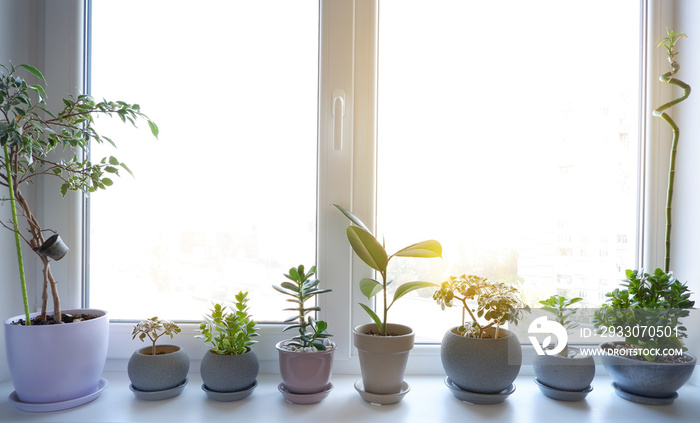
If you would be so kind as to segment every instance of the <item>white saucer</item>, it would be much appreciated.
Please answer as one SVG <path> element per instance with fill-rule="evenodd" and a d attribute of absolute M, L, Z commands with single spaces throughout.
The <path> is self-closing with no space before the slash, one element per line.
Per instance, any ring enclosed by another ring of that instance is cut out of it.
<path fill-rule="evenodd" d="M 535 382 L 538 386 L 543 394 L 548 397 L 556 400 L 569 401 L 579 401 L 584 399 L 594 388 L 590 385 L 586 389 L 579 391 L 570 391 L 553 388 L 541 382 L 535 377 Z"/>
<path fill-rule="evenodd" d="M 227 392 L 223 392 L 211 390 L 207 388 L 205 384 L 202 384 L 202 389 L 206 394 L 209 399 L 222 402 L 228 402 L 241 400 L 247 397 L 252 394 L 253 390 L 257 387 L 258 383 L 256 379 L 251 387 L 240 391 Z"/>
<path fill-rule="evenodd" d="M 397 403 L 403 399 L 403 398 L 410 390 L 408 383 L 404 381 L 401 386 L 401 390 L 399 393 L 391 394 L 376 394 L 365 391 L 362 380 L 357 380 L 354 385 L 355 388 L 363 399 L 371 404 L 380 405 L 387 405 Z"/>
<path fill-rule="evenodd" d="M 183 382 L 179 385 L 175 387 L 163 390 L 155 391 L 143 391 L 136 388 L 131 383 L 129 386 L 130 389 L 135 395 L 138 399 L 149 401 L 156 401 L 170 398 L 179 395 L 184 389 L 188 382 L 186 377 Z"/>
<path fill-rule="evenodd" d="M 95 392 L 82 397 L 69 400 L 49 403 L 28 403 L 20 401 L 15 391 L 12 392 L 9 396 L 9 400 L 19 409 L 23 411 L 34 412 L 50 412 L 63 410 L 83 405 L 94 400 L 99 397 L 101 393 L 108 384 L 107 379 L 101 378 L 95 391 Z"/>
<path fill-rule="evenodd" d="M 287 390 L 283 382 L 278 385 L 278 390 L 282 393 L 283 397 L 289 402 L 295 404 L 303 405 L 310 404 L 314 404 L 319 402 L 326 398 L 333 389 L 333 384 L 329 383 L 323 391 L 316 393 L 305 394 L 301 394 L 293 393 Z"/>
<path fill-rule="evenodd" d="M 507 388 L 500 392 L 491 394 L 468 391 L 462 389 L 455 384 L 447 376 L 444 380 L 445 385 L 449 388 L 457 399 L 474 404 L 485 405 L 495 404 L 503 402 L 505 399 L 515 391 L 515 386 L 513 383 Z"/>

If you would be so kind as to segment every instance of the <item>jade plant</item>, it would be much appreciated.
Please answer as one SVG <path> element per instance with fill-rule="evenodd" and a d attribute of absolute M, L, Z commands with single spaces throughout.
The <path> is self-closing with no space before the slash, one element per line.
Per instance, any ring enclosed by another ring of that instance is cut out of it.
<path fill-rule="evenodd" d="M 100 134 L 95 126 L 95 119 L 99 116 L 114 116 L 135 126 L 138 119 L 146 120 L 153 135 L 158 137 L 158 127 L 142 112 L 138 104 L 130 104 L 120 101 L 97 101 L 88 95 L 69 96 L 63 99 L 63 109 L 51 112 L 47 107 L 46 80 L 40 71 L 32 66 L 24 64 L 17 66 L 0 66 L 0 145 L 3 149 L 0 164 L 4 172 L 0 173 L 0 185 L 8 189 L 9 197 L 0 196 L 0 201 L 10 201 L 12 222 L 0 224 L 14 233 L 25 314 L 25 324 L 31 324 L 21 244 L 22 240 L 37 254 L 43 265 L 43 288 L 40 321 L 47 322 L 47 306 L 49 289 L 52 295 L 54 323 L 62 323 L 61 305 L 56 280 L 51 271 L 49 257 L 41 254 L 40 248 L 45 242 L 42 225 L 33 212 L 22 188 L 45 178 L 53 178 L 60 182 L 59 191 L 63 197 L 70 191 L 81 191 L 87 194 L 113 185 L 112 177 L 119 176 L 121 170 L 131 173 L 128 167 L 113 156 L 93 161 L 87 153 L 91 142 L 115 144 L 109 137 Z M 71 158 L 61 158 L 52 153 L 70 151 Z M 22 73 L 40 82 L 35 84 L 26 81 Z M 22 225 L 18 220 L 21 216 L 24 221 Z"/>
<path fill-rule="evenodd" d="M 294 311 L 298 313 L 284 321 L 284 323 L 294 323 L 285 327 L 283 332 L 293 329 L 298 329 L 299 335 L 286 344 L 307 351 L 312 349 L 321 351 L 326 350 L 327 346 L 323 341 L 332 335 L 327 332 L 327 322 L 315 319 L 308 314 L 322 310 L 319 306 L 306 307 L 306 302 L 315 299 L 316 295 L 330 292 L 332 289 L 319 289 L 320 280 L 311 278 L 316 274 L 316 266 L 312 266 L 306 273 L 304 265 L 300 265 L 296 268 L 290 268 L 289 273 L 284 275 L 290 282 L 282 282 L 280 286 L 272 286 L 275 290 L 292 298 L 286 299 L 297 307 L 284 309 L 284 311 Z"/>
<path fill-rule="evenodd" d="M 618 288 L 606 294 L 607 300 L 595 314 L 593 321 L 599 332 L 608 336 L 617 335 L 625 338 L 626 347 L 647 354 L 627 354 L 631 357 L 643 358 L 649 361 L 663 361 L 667 359 L 659 352 L 675 350 L 687 350 L 682 339 L 687 337 L 686 330 L 680 320 L 690 314 L 689 309 L 694 306 L 694 301 L 690 300 L 689 288 L 674 277 L 672 273 L 656 269 L 652 274 L 634 270 L 627 270 L 625 279 L 622 284 L 625 289 Z"/>
<path fill-rule="evenodd" d="M 132 331 L 132 340 L 138 336 L 140 340 L 145 342 L 146 338 L 150 339 L 152 343 L 151 355 L 156 355 L 156 341 L 161 337 L 166 335 L 173 339 L 174 335 L 181 333 L 181 328 L 176 324 L 169 320 L 160 320 L 157 316 L 141 321 L 135 325 Z"/>
<path fill-rule="evenodd" d="M 443 310 L 456 304 L 462 306 L 462 322 L 457 328 L 457 334 L 465 337 L 478 338 L 499 337 L 500 326 L 506 323 L 512 323 L 517 325 L 524 312 L 530 309 L 520 298 L 518 289 L 508 284 L 501 282 L 493 282 L 484 277 L 473 275 L 463 275 L 458 277 L 452 276 L 441 284 L 438 290 L 434 292 L 433 298 Z M 469 302 L 475 303 L 475 311 L 470 307 Z M 467 313 L 471 321 L 467 322 Z M 493 331 L 487 330 L 493 327 Z"/>
<path fill-rule="evenodd" d="M 356 255 L 371 268 L 379 273 L 381 281 L 373 278 L 363 278 L 360 282 L 360 289 L 363 295 L 370 299 L 379 293 L 383 293 L 382 315 L 381 317 L 368 306 L 360 302 L 360 305 L 375 323 L 380 335 L 387 336 L 387 325 L 388 311 L 398 299 L 415 290 L 438 286 L 430 282 L 416 281 L 404 283 L 396 287 L 392 301 L 388 301 L 387 289 L 393 281 L 387 279 L 387 269 L 392 258 L 398 257 L 435 258 L 442 257 L 442 246 L 438 241 L 430 240 L 420 242 L 401 249 L 395 253 L 390 255 L 386 252 L 384 245 L 380 243 L 363 222 L 351 212 L 339 205 L 334 204 L 354 225 L 349 226 L 346 231 L 347 237 L 352 248 Z"/>
<path fill-rule="evenodd" d="M 581 297 L 575 297 L 570 299 L 560 295 L 552 295 L 549 299 L 538 301 L 542 305 L 542 309 L 552 313 L 555 317 L 555 321 L 558 323 L 569 333 L 579 325 L 578 323 L 571 320 L 572 317 L 578 310 L 569 307 L 583 300 Z M 558 353 L 561 357 L 568 357 L 569 352 L 568 345 L 566 345 L 563 350 Z"/>
<path fill-rule="evenodd" d="M 196 336 L 204 339 L 204 342 L 212 345 L 211 352 L 221 355 L 238 355 L 245 354 L 256 341 L 250 338 L 257 337 L 256 323 L 249 314 L 247 292 L 240 292 L 235 296 L 236 302 L 232 309 L 219 303 L 214 304 L 210 314 L 205 315 L 205 321 L 200 323 L 201 335 Z"/>

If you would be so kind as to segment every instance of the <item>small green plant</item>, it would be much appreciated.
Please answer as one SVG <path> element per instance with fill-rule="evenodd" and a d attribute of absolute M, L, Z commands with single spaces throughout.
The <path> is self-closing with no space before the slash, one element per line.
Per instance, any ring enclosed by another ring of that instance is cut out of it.
<path fill-rule="evenodd" d="M 566 329 L 567 333 L 571 333 L 574 328 L 578 327 L 579 324 L 570 320 L 577 310 L 569 307 L 583 300 L 582 298 L 578 297 L 569 299 L 563 296 L 557 295 L 553 295 L 549 298 L 538 302 L 543 305 L 542 309 L 554 314 L 556 323 L 558 323 Z M 569 351 L 567 344 L 562 351 L 557 353 L 563 357 L 568 357 Z"/>
<path fill-rule="evenodd" d="M 132 331 L 132 340 L 138 336 L 140 340 L 145 342 L 145 338 L 149 338 L 152 342 L 152 346 L 151 355 L 156 355 L 156 340 L 167 334 L 172 340 L 175 334 L 179 334 L 181 332 L 181 328 L 176 324 L 169 320 L 160 320 L 157 316 L 141 321 L 135 325 Z"/>
<path fill-rule="evenodd" d="M 282 331 L 298 328 L 299 334 L 288 345 L 306 349 L 311 347 L 321 351 L 326 350 L 326 345 L 321 341 L 331 336 L 326 330 L 328 326 L 326 321 L 317 321 L 307 314 L 322 310 L 319 306 L 306 307 L 305 303 L 320 294 L 330 292 L 332 289 L 321 289 L 317 286 L 321 282 L 317 279 L 311 279 L 316 273 L 316 266 L 312 266 L 306 274 L 303 264 L 296 268 L 290 268 L 289 273 L 283 275 L 292 282 L 282 282 L 280 286 L 272 286 L 275 290 L 292 298 L 286 300 L 295 304 L 297 308 L 288 308 L 283 311 L 296 311 L 297 314 L 287 319 L 285 323 L 296 322 L 286 327 Z"/>
<path fill-rule="evenodd" d="M 205 316 L 205 321 L 200 324 L 200 330 L 202 334 L 196 337 L 202 338 L 208 343 L 212 345 L 211 351 L 220 355 L 240 355 L 245 353 L 250 350 L 250 346 L 258 341 L 251 340 L 252 337 L 258 336 L 256 329 L 256 323 L 248 313 L 247 302 L 247 292 L 239 292 L 236 296 L 235 310 L 218 303 L 214 304 L 210 314 Z"/>
<path fill-rule="evenodd" d="M 387 279 L 387 270 L 390 260 L 395 257 L 436 258 L 442 255 L 442 246 L 438 241 L 429 240 L 413 244 L 398 251 L 392 255 L 388 255 L 382 243 L 380 243 L 367 227 L 358 217 L 340 205 L 334 204 L 355 226 L 348 226 L 346 233 L 352 248 L 356 255 L 369 266 L 380 274 L 381 282 L 371 278 L 363 278 L 360 282 L 360 291 L 369 299 L 381 292 L 383 293 L 383 315 L 381 319 L 368 305 L 360 303 L 360 305 L 374 321 L 381 336 L 387 336 L 387 321 L 388 311 L 397 300 L 414 290 L 431 287 L 437 287 L 435 283 L 418 281 L 404 283 L 396 288 L 392 301 L 388 303 L 387 288 L 393 282 Z"/>
<path fill-rule="evenodd" d="M 524 311 L 529 311 L 529 307 L 520 300 L 518 289 L 506 283 L 489 281 L 487 278 L 474 275 L 463 275 L 458 277 L 452 276 L 441 284 L 439 289 L 434 293 L 433 298 L 443 309 L 453 306 L 456 299 L 462 306 L 462 322 L 457 330 L 460 335 L 475 338 L 486 338 L 488 333 L 487 329 L 494 327 L 494 338 L 498 338 L 500 325 L 509 322 L 517 325 Z M 474 301 L 476 305 L 476 316 L 469 305 L 469 301 Z M 487 320 L 484 324 L 478 323 L 478 319 Z M 470 316 L 471 322 L 466 322 L 466 314 Z"/>
<path fill-rule="evenodd" d="M 622 284 L 625 289 L 618 288 L 606 294 L 607 300 L 594 315 L 594 324 L 600 333 L 619 334 L 625 337 L 625 343 L 649 354 L 637 354 L 649 361 L 663 361 L 664 357 L 657 353 L 667 350 L 687 350 L 682 339 L 687 337 L 686 330 L 679 320 L 690 315 L 688 310 L 694 306 L 694 301 L 690 300 L 689 287 L 675 278 L 671 272 L 665 272 L 658 267 L 652 274 L 646 273 L 642 270 L 626 270 L 626 278 Z"/>

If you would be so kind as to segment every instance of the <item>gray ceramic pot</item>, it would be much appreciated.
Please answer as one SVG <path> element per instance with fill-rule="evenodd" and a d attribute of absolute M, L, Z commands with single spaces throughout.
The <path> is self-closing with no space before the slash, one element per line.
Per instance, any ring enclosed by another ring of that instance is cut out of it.
<path fill-rule="evenodd" d="M 322 392 L 327 389 L 331 379 L 333 360 L 333 356 L 336 346 L 333 342 L 325 351 L 309 352 L 286 350 L 283 346 L 290 340 L 286 340 L 278 343 L 276 347 L 278 351 L 280 371 L 285 388 L 288 391 L 295 394 L 310 394 Z"/>
<path fill-rule="evenodd" d="M 536 355 L 534 362 L 534 369 L 537 380 L 551 388 L 567 391 L 582 391 L 588 389 L 595 375 L 595 363 L 592 356 L 587 356 L 577 355 L 573 357 L 564 357 L 556 355 Z"/>
<path fill-rule="evenodd" d="M 499 329 L 499 339 L 487 338 L 480 339 L 465 337 L 457 334 L 456 327 L 446 332 L 443 338 L 441 346 L 441 358 L 443 367 L 450 380 L 461 389 L 471 392 L 491 394 L 500 392 L 508 388 L 518 375 L 522 361 L 522 352 L 519 340 L 512 332 L 504 329 Z"/>
<path fill-rule="evenodd" d="M 353 331 L 353 337 L 354 345 L 358 350 L 363 383 L 365 391 L 374 394 L 396 394 L 401 392 L 407 360 L 414 343 L 414 331 L 409 327 L 397 324 L 387 324 L 389 333 L 393 336 L 384 336 L 370 335 L 371 329 L 376 329 L 376 325 L 372 323 L 356 327 Z"/>
<path fill-rule="evenodd" d="M 697 358 L 689 353 L 683 354 L 693 359 L 686 363 L 657 363 L 638 360 L 621 356 L 605 354 L 601 358 L 606 370 L 618 388 L 626 392 L 644 397 L 659 398 L 669 398 L 675 396 L 677 390 L 687 382 L 692 374 L 697 363 Z M 604 343 L 599 346 L 605 350 L 615 343 Z"/>
<path fill-rule="evenodd" d="M 219 392 L 236 392 L 245 390 L 253 386 L 259 371 L 259 362 L 256 353 L 252 350 L 240 355 L 220 355 L 208 350 L 202 360 L 200 368 L 201 377 L 207 389 Z"/>
<path fill-rule="evenodd" d="M 128 363 L 127 372 L 133 386 L 136 390 L 149 392 L 156 391 L 160 391 L 173 388 L 181 385 L 186 378 L 189 370 L 190 361 L 188 356 L 184 350 L 177 346 L 171 345 L 156 345 L 156 355 L 152 355 L 152 347 L 150 346 L 139 349 L 133 353 Z"/>

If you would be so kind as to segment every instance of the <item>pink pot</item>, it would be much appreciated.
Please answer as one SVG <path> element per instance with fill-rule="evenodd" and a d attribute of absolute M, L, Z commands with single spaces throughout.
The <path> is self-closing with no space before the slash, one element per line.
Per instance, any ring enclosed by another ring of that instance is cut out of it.
<path fill-rule="evenodd" d="M 287 391 L 296 394 L 310 394 L 322 392 L 327 389 L 331 379 L 333 359 L 333 354 L 336 348 L 334 343 L 324 351 L 313 352 L 289 351 L 281 347 L 291 340 L 286 340 L 278 343 L 276 347 L 279 353 L 279 361 L 280 369 L 284 385 Z"/>
<path fill-rule="evenodd" d="M 7 358 L 15 391 L 20 401 L 28 403 L 57 403 L 83 397 L 96 392 L 106 360 L 109 334 L 109 319 L 105 311 L 92 309 L 78 309 L 76 310 L 64 310 L 63 314 L 93 314 L 101 317 L 85 321 L 56 325 L 35 325 L 31 326 L 15 325 L 11 323 L 25 317 L 22 315 L 7 319 L 4 323 Z M 40 313 L 33 313 L 32 317 Z"/>

